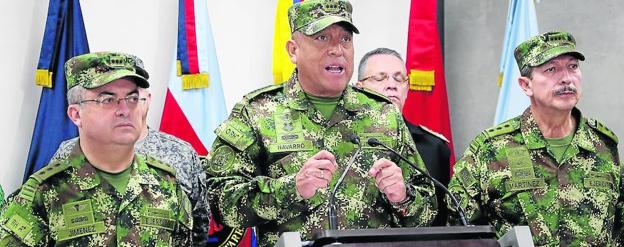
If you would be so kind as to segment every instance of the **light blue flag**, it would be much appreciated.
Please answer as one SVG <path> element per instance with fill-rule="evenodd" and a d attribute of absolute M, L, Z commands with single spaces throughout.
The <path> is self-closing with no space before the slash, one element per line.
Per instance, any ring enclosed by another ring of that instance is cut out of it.
<path fill-rule="evenodd" d="M 495 125 L 522 114 L 523 111 L 529 106 L 530 102 L 529 98 L 524 93 L 518 84 L 518 78 L 520 74 L 517 64 L 514 57 L 514 50 L 519 44 L 529 38 L 538 34 L 538 28 L 534 0 L 510 0 L 503 46 L 503 50 L 500 63 L 500 89 L 495 118 L 494 123 Z"/>

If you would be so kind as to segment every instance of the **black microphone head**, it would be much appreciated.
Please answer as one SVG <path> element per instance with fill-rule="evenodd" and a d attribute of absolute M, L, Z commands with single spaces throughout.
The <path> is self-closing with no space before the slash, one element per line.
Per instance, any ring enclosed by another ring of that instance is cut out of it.
<path fill-rule="evenodd" d="M 359 146 L 360 145 L 360 141 L 359 137 L 355 134 L 351 134 L 347 136 L 347 137 L 350 142 Z"/>
<path fill-rule="evenodd" d="M 369 138 L 367 141 L 368 145 L 372 146 L 373 147 L 380 145 L 380 142 L 375 138 Z"/>

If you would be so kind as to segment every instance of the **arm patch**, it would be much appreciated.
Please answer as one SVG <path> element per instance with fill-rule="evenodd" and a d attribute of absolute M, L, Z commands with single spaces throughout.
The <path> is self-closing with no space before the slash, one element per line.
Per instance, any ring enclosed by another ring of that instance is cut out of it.
<path fill-rule="evenodd" d="M 234 118 L 230 118 L 220 125 L 215 131 L 216 135 L 223 140 L 240 151 L 244 150 L 252 144 L 253 144 L 255 140 L 253 132 L 251 128 L 245 124 L 241 120 Z"/>

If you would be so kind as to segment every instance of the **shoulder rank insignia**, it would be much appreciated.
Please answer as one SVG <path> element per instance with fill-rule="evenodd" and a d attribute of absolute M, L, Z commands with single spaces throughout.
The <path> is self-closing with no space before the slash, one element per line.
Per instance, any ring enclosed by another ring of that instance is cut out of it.
<path fill-rule="evenodd" d="M 590 127 L 596 130 L 600 133 L 604 135 L 605 135 L 611 139 L 617 144 L 619 140 L 615 133 L 605 126 L 605 125 L 598 121 L 594 119 L 588 119 L 587 122 Z"/>

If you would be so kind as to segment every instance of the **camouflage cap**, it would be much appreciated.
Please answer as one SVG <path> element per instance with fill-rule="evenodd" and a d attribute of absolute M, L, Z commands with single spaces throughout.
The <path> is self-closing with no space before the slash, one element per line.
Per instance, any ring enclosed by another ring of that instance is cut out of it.
<path fill-rule="evenodd" d="M 291 6 L 288 12 L 289 23 L 291 32 L 299 31 L 306 35 L 312 35 L 328 27 L 333 24 L 341 22 L 347 24 L 350 29 L 355 33 L 359 33 L 359 32 L 352 22 L 352 6 L 347 0 L 305 0 L 307 1 L 300 2 Z"/>
<path fill-rule="evenodd" d="M 77 85 L 80 85 L 87 89 L 93 89 L 107 84 L 115 80 L 125 77 L 131 77 L 138 87 L 148 88 L 150 83 L 146 80 L 150 77 L 145 70 L 141 59 L 133 55 L 115 52 L 97 52 L 95 53 L 90 53 L 77 56 L 70 59 L 65 63 L 65 74 L 67 82 L 67 88 L 68 90 Z"/>
<path fill-rule="evenodd" d="M 529 66 L 531 67 L 538 66 L 562 54 L 569 54 L 577 58 L 582 61 L 585 60 L 585 56 L 576 50 L 576 43 L 574 38 L 571 34 L 567 32 L 551 31 L 531 38 L 521 43 L 515 50 L 514 55 L 519 68 L 522 71 L 524 67 Z"/>

